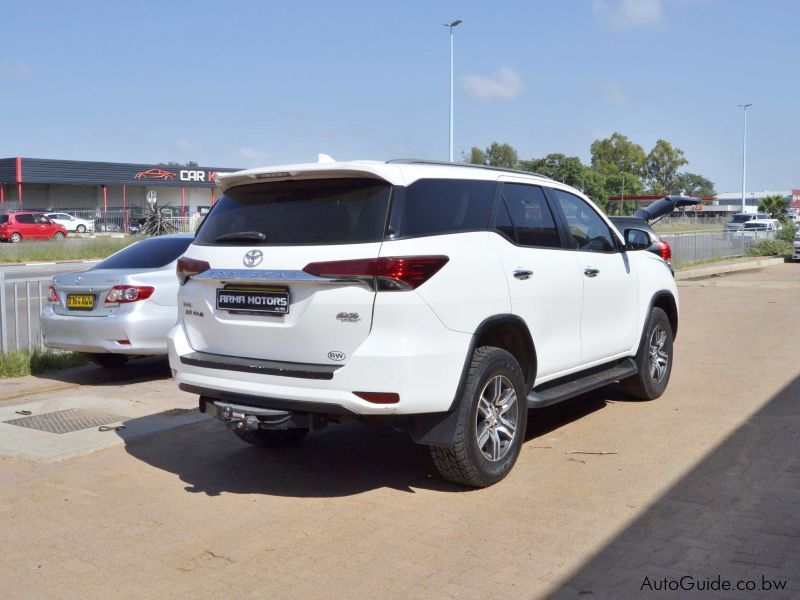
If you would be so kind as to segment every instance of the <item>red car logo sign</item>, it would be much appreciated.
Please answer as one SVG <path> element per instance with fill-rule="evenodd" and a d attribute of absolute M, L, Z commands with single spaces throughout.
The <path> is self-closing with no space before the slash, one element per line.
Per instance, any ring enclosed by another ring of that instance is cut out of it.
<path fill-rule="evenodd" d="M 136 179 L 167 180 L 171 180 L 175 178 L 175 173 L 161 169 L 154 168 L 144 171 L 138 173 L 133 177 Z"/>

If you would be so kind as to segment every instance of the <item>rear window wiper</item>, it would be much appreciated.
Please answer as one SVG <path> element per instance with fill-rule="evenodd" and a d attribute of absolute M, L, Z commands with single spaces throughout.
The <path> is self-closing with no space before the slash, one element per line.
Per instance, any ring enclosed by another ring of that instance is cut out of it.
<path fill-rule="evenodd" d="M 264 233 L 256 231 L 241 231 L 239 232 L 234 232 L 222 235 L 215 238 L 214 242 L 224 242 L 247 241 L 266 241 L 266 236 Z"/>

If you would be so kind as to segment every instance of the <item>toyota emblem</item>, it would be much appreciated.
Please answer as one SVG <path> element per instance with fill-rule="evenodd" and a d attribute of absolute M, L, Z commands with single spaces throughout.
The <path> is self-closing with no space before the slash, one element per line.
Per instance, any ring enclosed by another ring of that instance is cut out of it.
<path fill-rule="evenodd" d="M 246 253 L 243 259 L 244 266 L 251 268 L 258 265 L 262 262 L 263 256 L 262 251 L 258 250 L 251 250 Z"/>

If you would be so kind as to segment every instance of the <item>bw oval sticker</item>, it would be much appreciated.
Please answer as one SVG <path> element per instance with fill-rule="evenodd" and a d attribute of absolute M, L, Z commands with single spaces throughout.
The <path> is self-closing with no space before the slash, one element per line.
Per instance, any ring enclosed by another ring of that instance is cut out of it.
<path fill-rule="evenodd" d="M 327 355 L 329 359 L 336 361 L 341 361 L 345 359 L 346 358 L 346 354 L 340 351 L 330 351 Z"/>

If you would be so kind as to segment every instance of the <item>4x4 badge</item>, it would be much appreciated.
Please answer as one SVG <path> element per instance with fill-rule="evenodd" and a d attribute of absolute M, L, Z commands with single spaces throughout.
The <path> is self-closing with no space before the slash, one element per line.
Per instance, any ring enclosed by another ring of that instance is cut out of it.
<path fill-rule="evenodd" d="M 263 256 L 262 251 L 258 250 L 251 250 L 246 253 L 243 259 L 243 264 L 247 267 L 251 268 L 257 266 L 262 262 Z"/>

